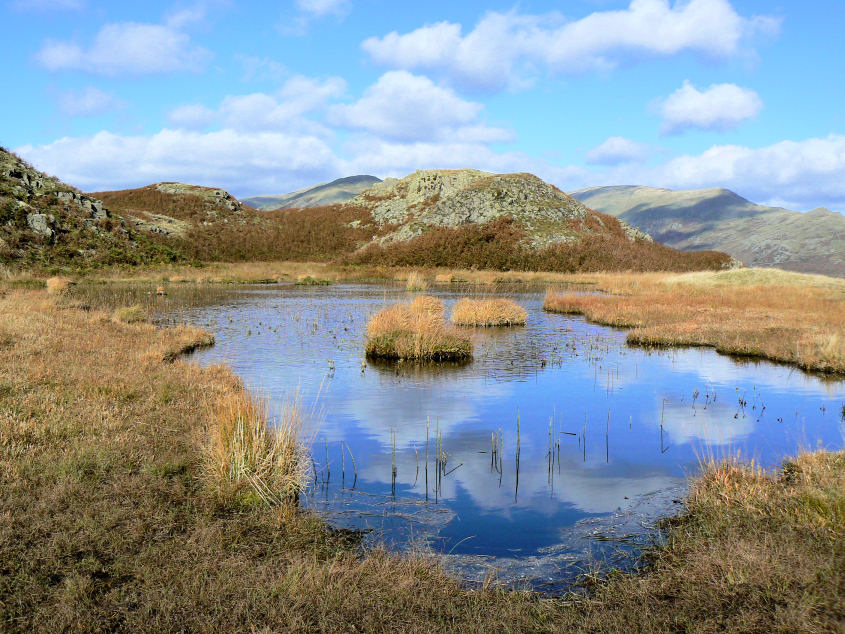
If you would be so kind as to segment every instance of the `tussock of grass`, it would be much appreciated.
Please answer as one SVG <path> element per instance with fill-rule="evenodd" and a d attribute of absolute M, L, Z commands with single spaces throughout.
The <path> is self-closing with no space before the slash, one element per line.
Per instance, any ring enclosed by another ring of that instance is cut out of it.
<path fill-rule="evenodd" d="M 304 484 L 308 469 L 306 455 L 300 442 L 304 427 L 302 414 L 297 402 L 287 405 L 280 420 L 271 421 L 266 401 L 252 397 L 240 390 L 234 390 L 218 396 L 208 417 L 209 423 L 205 431 L 205 461 L 209 484 L 224 497 L 247 490 L 266 504 L 275 505 L 297 501 Z"/>
<path fill-rule="evenodd" d="M 305 275 L 298 278 L 295 284 L 301 286 L 327 286 L 332 284 L 332 280 L 315 278 L 309 275 Z"/>
<path fill-rule="evenodd" d="M 65 292 L 73 283 L 70 279 L 62 277 L 52 277 L 46 280 L 46 286 L 48 294 L 53 295 L 59 295 Z"/>
<path fill-rule="evenodd" d="M 113 320 L 122 323 L 136 323 L 146 321 L 146 315 L 143 309 L 140 305 L 132 305 L 134 306 L 120 308 L 116 309 L 113 314 Z"/>
<path fill-rule="evenodd" d="M 627 336 L 628 342 L 645 345 L 710 345 L 723 353 L 766 358 L 815 371 L 845 373 L 845 293 L 839 279 L 764 270 L 693 274 L 669 277 L 662 274 L 600 276 L 600 285 L 614 295 L 581 295 L 570 293 L 548 292 L 543 307 L 550 312 L 582 314 L 593 322 L 632 329 Z M 807 284 L 807 278 L 812 278 L 812 285 Z"/>
<path fill-rule="evenodd" d="M 416 314 L 419 313 L 427 313 L 434 316 L 442 316 L 444 313 L 444 306 L 442 300 L 433 296 L 425 295 L 421 295 L 414 298 L 414 299 L 409 305 L 411 312 Z"/>
<path fill-rule="evenodd" d="M 528 313 L 514 301 L 506 298 L 499 298 L 477 299 L 463 298 L 455 304 L 452 313 L 451 320 L 455 325 L 470 326 L 504 326 L 525 325 Z"/>
<path fill-rule="evenodd" d="M 366 346 L 367 357 L 390 359 L 443 361 L 469 359 L 472 355 L 472 344 L 468 338 L 460 334 L 445 323 L 442 302 L 438 299 L 427 296 L 419 296 L 410 304 L 396 304 L 381 311 L 372 317 L 367 326 L 368 340 Z"/>
<path fill-rule="evenodd" d="M 406 283 L 406 290 L 412 292 L 417 292 L 426 290 L 428 287 L 428 283 L 423 276 L 423 275 L 413 270 L 408 276 Z"/>

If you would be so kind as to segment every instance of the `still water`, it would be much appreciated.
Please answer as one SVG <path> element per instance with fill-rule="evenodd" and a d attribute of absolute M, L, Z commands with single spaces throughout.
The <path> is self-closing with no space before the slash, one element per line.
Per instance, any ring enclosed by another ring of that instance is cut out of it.
<path fill-rule="evenodd" d="M 492 574 L 501 581 L 554 591 L 598 561 L 622 567 L 632 564 L 632 555 L 656 536 L 655 519 L 678 511 L 687 476 L 698 472 L 701 459 L 738 455 L 770 467 L 801 449 L 843 447 L 845 384 L 766 362 L 737 361 L 708 349 L 647 350 L 625 345 L 625 332 L 586 323 L 582 318 L 542 312 L 542 292 L 434 290 L 448 309 L 462 296 L 503 294 L 519 302 L 530 313 L 525 328 L 473 330 L 474 360 L 466 365 L 362 364 L 367 319 L 386 305 L 414 297 L 400 288 L 380 285 L 338 285 L 327 287 L 270 286 L 233 289 L 209 305 L 185 306 L 168 317 L 213 330 L 217 344 L 191 356 L 201 364 L 227 363 L 252 390 L 268 397 L 274 406 L 297 397 L 313 418 L 313 473 L 305 504 L 323 514 L 336 526 L 368 530 L 368 539 L 397 548 L 422 548 L 440 553 L 444 564 L 466 581 L 481 581 Z M 446 463 L 437 467 L 438 442 Z"/>

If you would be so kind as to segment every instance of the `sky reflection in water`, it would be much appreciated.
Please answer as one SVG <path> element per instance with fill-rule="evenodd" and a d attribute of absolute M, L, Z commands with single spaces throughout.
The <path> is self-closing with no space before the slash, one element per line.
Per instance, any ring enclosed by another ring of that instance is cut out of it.
<path fill-rule="evenodd" d="M 320 419 L 313 450 L 319 481 L 306 500 L 343 525 L 375 528 L 379 538 L 393 544 L 424 536 L 442 552 L 486 557 L 491 561 L 536 557 L 560 548 L 579 526 L 594 532 L 594 523 L 659 491 L 676 491 L 661 501 L 656 513 L 666 512 L 688 474 L 696 473 L 701 457 L 740 454 L 770 466 L 801 448 L 842 448 L 845 385 L 765 362 L 739 362 L 704 348 L 655 352 L 626 346 L 624 332 L 585 323 L 582 318 L 542 312 L 542 293 L 506 292 L 529 310 L 528 324 L 521 329 L 474 331 L 475 359 L 465 366 L 419 366 L 411 364 L 370 364 L 362 371 L 366 319 L 387 304 L 412 297 L 397 287 L 352 285 L 315 288 L 285 286 L 233 290 L 224 302 L 190 308 L 170 317 L 206 327 L 216 333 L 217 345 L 192 357 L 204 364 L 226 362 L 252 388 L 279 402 L 297 393 L 308 407 L 316 401 Z M 441 431 L 449 472 L 435 493 L 435 429 Z M 502 435 L 501 469 L 491 467 L 491 434 Z M 434 291 L 450 307 L 458 297 L 475 293 L 467 288 L 462 292 Z M 426 499 L 425 454 L 427 420 L 429 425 L 428 499 L 437 505 L 418 504 Z M 342 477 L 341 443 L 348 445 L 358 468 L 355 482 L 348 452 Z M 518 488 L 516 476 L 516 415 L 521 419 Z M 392 481 L 392 436 L 396 438 L 396 481 Z M 548 456 L 550 419 L 554 459 L 551 469 Z M 324 487 L 327 449 L 331 478 Z"/>

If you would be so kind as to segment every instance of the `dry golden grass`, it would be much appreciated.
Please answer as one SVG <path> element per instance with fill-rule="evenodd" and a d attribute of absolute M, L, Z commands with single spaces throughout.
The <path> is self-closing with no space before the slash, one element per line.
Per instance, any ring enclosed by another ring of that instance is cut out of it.
<path fill-rule="evenodd" d="M 48 294 L 53 295 L 59 295 L 65 292 L 73 283 L 69 278 L 61 277 L 51 277 L 46 280 L 46 286 Z"/>
<path fill-rule="evenodd" d="M 410 304 L 396 304 L 385 309 L 374 315 L 368 322 L 366 352 L 367 356 L 388 359 L 437 361 L 466 359 L 472 357 L 472 344 L 468 338 L 460 334 L 445 322 L 442 303 L 439 299 L 428 296 L 419 296 Z"/>
<path fill-rule="evenodd" d="M 605 275 L 598 278 L 599 286 L 613 295 L 584 295 L 548 292 L 543 308 L 553 312 L 583 314 L 591 321 L 631 329 L 627 337 L 629 342 L 646 345 L 699 345 L 712 346 L 724 353 L 765 358 L 795 365 L 807 370 L 844 373 L 845 366 L 845 281 L 819 276 L 810 276 L 770 270 L 740 270 L 717 273 L 694 273 L 676 276 L 659 275 Z"/>
<path fill-rule="evenodd" d="M 514 301 L 506 298 L 497 298 L 477 299 L 463 298 L 455 304 L 452 313 L 451 320 L 455 325 L 489 327 L 522 325 L 526 324 L 527 312 Z"/>
<path fill-rule="evenodd" d="M 208 424 L 204 431 L 205 443 L 205 462 L 210 486 L 224 496 L 237 495 L 245 489 L 268 505 L 279 505 L 297 500 L 304 487 L 309 467 L 306 454 L 303 449 L 304 418 L 297 402 L 286 406 L 280 420 L 271 420 L 266 401 L 249 395 L 239 389 L 218 395 L 208 416 Z"/>
<path fill-rule="evenodd" d="M 409 305 L 411 312 L 416 314 L 425 313 L 436 316 L 442 317 L 444 313 L 444 306 L 442 300 L 433 296 L 425 295 L 419 295 L 412 300 Z"/>
<path fill-rule="evenodd" d="M 146 315 L 140 305 L 132 305 L 134 306 L 120 308 L 116 309 L 112 315 L 112 319 L 117 322 L 126 323 L 134 323 L 146 321 Z"/>
<path fill-rule="evenodd" d="M 271 508 L 246 496 L 222 497 L 208 483 L 207 431 L 215 408 L 202 406 L 244 391 L 240 381 L 224 366 L 203 368 L 178 360 L 179 352 L 212 341 L 210 333 L 188 328 L 159 330 L 147 323 L 113 323 L 108 313 L 61 308 L 42 290 L 0 288 L 0 630 L 7 631 L 460 631 L 570 632 L 582 631 L 838 631 L 845 616 L 843 603 L 845 455 L 841 452 L 802 455 L 774 474 L 732 464 L 713 468 L 694 483 L 685 514 L 669 525 L 665 547 L 654 551 L 648 575 L 616 575 L 593 587 L 591 595 L 549 600 L 526 593 L 487 589 L 472 592 L 444 574 L 432 559 L 394 555 L 379 549 L 362 556 L 357 539 L 287 505 Z"/>
<path fill-rule="evenodd" d="M 416 271 L 412 271 L 408 276 L 406 282 L 406 290 L 413 292 L 425 291 L 428 287 L 428 283 L 422 274 Z"/>

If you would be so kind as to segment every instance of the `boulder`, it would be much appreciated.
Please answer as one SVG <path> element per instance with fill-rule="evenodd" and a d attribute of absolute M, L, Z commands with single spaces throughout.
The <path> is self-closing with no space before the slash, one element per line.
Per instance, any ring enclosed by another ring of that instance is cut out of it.
<path fill-rule="evenodd" d="M 27 224 L 32 231 L 38 235 L 42 235 L 51 239 L 54 235 L 55 217 L 49 214 L 35 213 L 27 214 Z"/>

